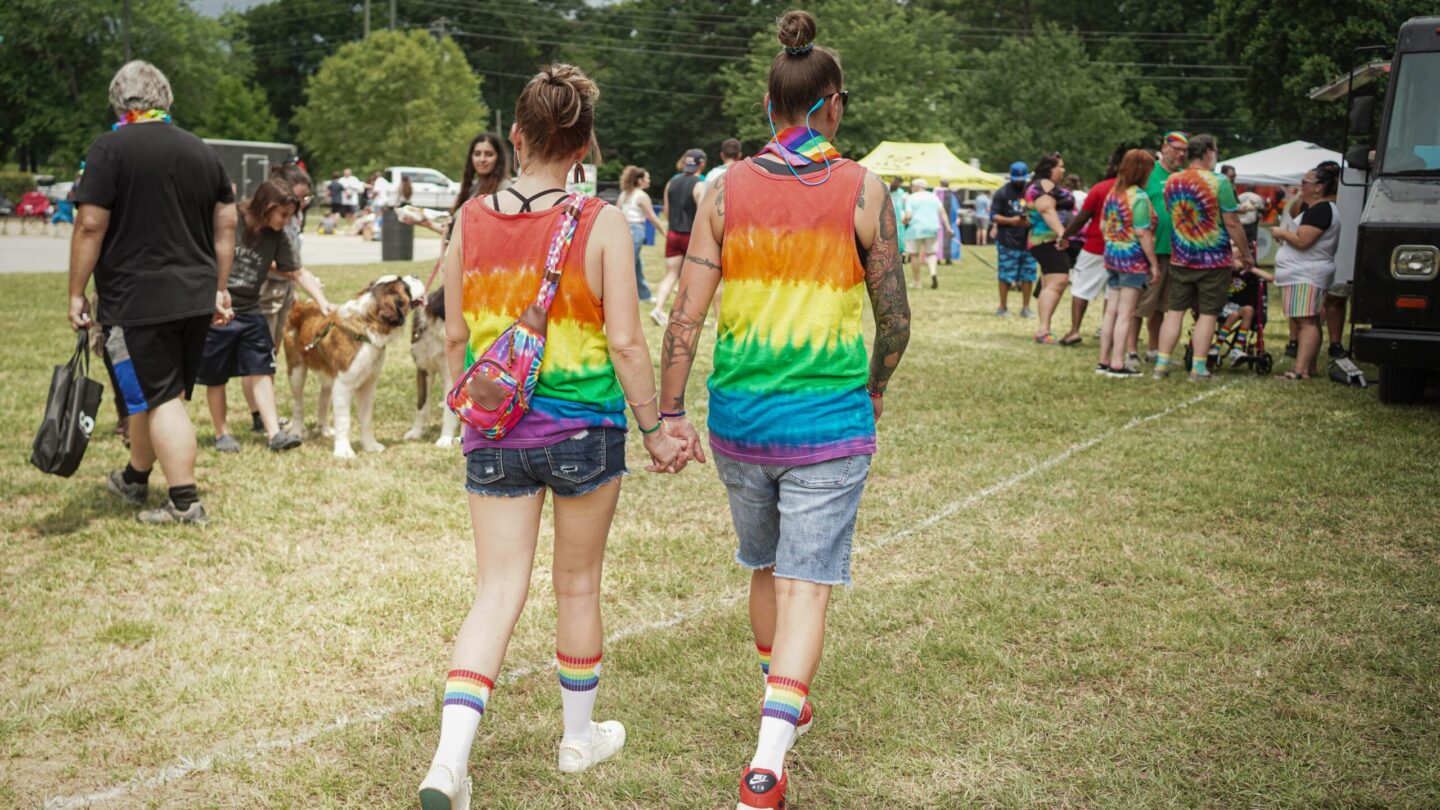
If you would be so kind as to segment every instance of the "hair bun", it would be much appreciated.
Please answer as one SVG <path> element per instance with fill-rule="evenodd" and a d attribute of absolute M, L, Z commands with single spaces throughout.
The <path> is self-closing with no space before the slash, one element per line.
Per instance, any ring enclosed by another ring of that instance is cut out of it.
<path fill-rule="evenodd" d="M 791 10 L 784 13 L 777 21 L 777 36 L 780 43 L 790 55 L 802 55 L 810 52 L 817 32 L 817 26 L 814 17 L 806 11 L 798 10 Z"/>
<path fill-rule="evenodd" d="M 541 116 L 555 129 L 574 127 L 599 97 L 599 87 L 576 66 L 565 64 L 554 64 L 541 71 L 537 77 L 546 87 L 537 94 Z"/>

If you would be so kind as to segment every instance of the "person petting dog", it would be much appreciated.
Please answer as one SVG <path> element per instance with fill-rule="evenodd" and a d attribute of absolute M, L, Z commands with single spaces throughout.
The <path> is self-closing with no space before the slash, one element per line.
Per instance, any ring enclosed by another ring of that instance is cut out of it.
<path fill-rule="evenodd" d="M 516 622 L 526 602 L 547 489 L 554 495 L 554 552 L 552 574 L 557 605 L 556 655 L 564 728 L 556 756 L 559 771 L 577 774 L 615 755 L 625 743 L 625 728 L 619 721 L 592 721 L 601 669 L 602 631 L 599 598 L 604 550 L 624 475 L 627 399 L 655 471 L 669 471 L 678 462 L 682 444 L 662 431 L 653 367 L 640 323 L 630 232 L 618 208 L 584 198 L 548 317 L 548 336 L 529 411 L 503 438 L 489 439 L 467 425 L 464 432 L 465 478 L 477 566 L 474 602 L 458 631 L 444 690 L 438 745 L 418 795 L 425 810 L 459 810 L 470 806 L 469 754 Z M 554 237 L 570 206 L 564 187 L 571 168 L 597 149 L 594 134 L 597 85 L 575 66 L 556 64 L 541 70 L 519 94 L 510 136 L 522 169 L 513 187 L 463 204 L 444 264 L 446 357 L 454 380 L 463 378 L 468 359 L 481 356 L 530 307 L 542 285 L 548 252 L 565 250 Z"/>
<path fill-rule="evenodd" d="M 236 317 L 228 324 L 211 326 L 206 341 L 197 381 L 207 387 L 207 401 L 215 431 L 215 449 L 220 452 L 240 452 L 240 444 L 229 432 L 225 386 L 231 378 L 241 377 L 245 386 L 251 391 L 263 425 L 269 449 L 282 452 L 301 445 L 300 436 L 279 429 L 274 390 L 275 346 L 265 314 L 261 311 L 261 292 L 273 262 L 276 275 L 299 282 L 307 294 L 319 301 L 325 300 L 312 274 L 301 275 L 299 263 L 284 229 L 298 209 L 299 201 L 286 180 L 277 176 L 261 184 L 249 200 L 241 204 L 228 289 Z"/>

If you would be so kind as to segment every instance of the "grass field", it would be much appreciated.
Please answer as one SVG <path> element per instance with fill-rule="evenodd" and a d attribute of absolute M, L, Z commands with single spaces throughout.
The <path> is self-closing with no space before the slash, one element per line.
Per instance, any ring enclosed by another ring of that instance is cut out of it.
<path fill-rule="evenodd" d="M 1081 350 L 1033 346 L 1027 321 L 994 319 L 993 273 L 974 258 L 942 270 L 942 289 L 914 291 L 914 340 L 893 383 L 856 535 L 855 587 L 837 593 L 814 699 L 818 722 L 790 759 L 793 808 L 1440 806 L 1440 528 L 1440 408 L 1383 409 L 1371 391 L 1223 373 L 1217 383 L 1114 381 L 1092 375 L 1094 313 Z M 437 735 L 439 692 L 454 633 L 468 604 L 473 565 L 458 452 L 399 440 L 412 416 L 413 366 L 403 344 L 389 354 L 376 413 L 384 453 L 338 463 L 322 440 L 277 457 L 251 437 L 240 456 L 217 456 L 201 402 L 191 405 L 201 435 L 200 490 L 213 519 L 208 529 L 143 530 L 103 489 L 104 472 L 124 463 L 108 391 L 95 444 L 73 480 L 46 478 L 24 464 L 52 366 L 68 354 L 63 275 L 0 277 L 0 319 L 11 333 L 0 375 L 0 622 L 0 805 L 22 807 L 411 807 Z M 560 727 L 547 551 L 538 556 L 531 595 L 471 762 L 479 808 L 720 808 L 733 806 L 738 774 L 751 752 L 761 685 L 748 633 L 724 492 L 708 466 L 671 479 L 636 473 L 626 480 L 608 554 L 603 601 L 609 641 L 597 714 L 626 722 L 630 739 L 622 756 L 580 777 L 561 777 L 552 765 Z M 335 299 L 393 265 L 322 269 Z M 692 410 L 703 411 L 703 363 L 691 388 Z M 643 453 L 632 434 L 629 463 L 638 471 Z"/>

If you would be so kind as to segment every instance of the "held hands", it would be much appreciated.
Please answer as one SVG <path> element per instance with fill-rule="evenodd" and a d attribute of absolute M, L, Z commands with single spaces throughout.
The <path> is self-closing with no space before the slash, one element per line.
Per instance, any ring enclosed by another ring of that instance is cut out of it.
<path fill-rule="evenodd" d="M 78 331 L 87 328 L 90 324 L 89 306 L 86 298 L 83 294 L 70 296 L 68 312 L 68 318 L 73 330 Z"/>
<path fill-rule="evenodd" d="M 684 416 L 663 419 L 661 430 L 643 436 L 645 446 L 652 458 L 652 464 L 646 467 L 647 471 L 656 472 L 677 473 L 684 469 L 691 460 L 706 463 L 702 442 L 698 433 Z"/>

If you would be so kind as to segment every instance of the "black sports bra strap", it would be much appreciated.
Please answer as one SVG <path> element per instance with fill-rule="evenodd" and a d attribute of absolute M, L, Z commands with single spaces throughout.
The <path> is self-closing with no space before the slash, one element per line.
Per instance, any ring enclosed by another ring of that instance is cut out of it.
<path fill-rule="evenodd" d="M 532 212 L 532 203 L 542 197 L 552 194 L 567 194 L 566 190 L 559 188 L 546 189 L 528 197 L 519 192 L 512 187 L 505 190 L 517 197 L 521 204 L 520 213 L 527 213 Z M 492 204 L 498 211 L 498 192 L 492 200 Z"/>

